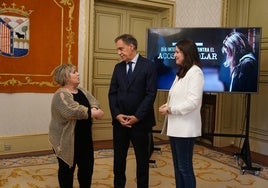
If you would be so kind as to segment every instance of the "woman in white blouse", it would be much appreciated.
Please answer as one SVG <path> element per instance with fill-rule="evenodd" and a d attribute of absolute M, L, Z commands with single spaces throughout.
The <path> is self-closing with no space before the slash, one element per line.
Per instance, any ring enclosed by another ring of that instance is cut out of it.
<path fill-rule="evenodd" d="M 193 168 L 193 163 L 192 161 L 195 138 L 201 136 L 201 116 L 200 112 L 202 101 L 204 81 L 204 77 L 201 68 L 201 64 L 197 48 L 194 42 L 187 39 L 177 42 L 174 56 L 178 67 L 178 71 L 175 79 L 170 89 L 167 103 L 159 107 L 159 111 L 161 115 L 165 115 L 166 117 L 163 130 L 166 130 L 167 136 L 169 136 L 174 166 L 176 184 L 176 188 L 196 188 L 196 181 Z"/>

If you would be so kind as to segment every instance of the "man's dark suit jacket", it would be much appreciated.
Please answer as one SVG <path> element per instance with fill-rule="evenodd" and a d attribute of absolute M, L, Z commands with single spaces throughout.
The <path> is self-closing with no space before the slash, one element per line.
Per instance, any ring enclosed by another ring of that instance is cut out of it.
<path fill-rule="evenodd" d="M 155 118 L 153 105 L 156 97 L 157 89 L 157 73 L 155 64 L 149 60 L 140 55 L 136 63 L 130 82 L 128 83 L 126 72 L 126 62 L 122 61 L 115 66 L 111 81 L 109 93 L 109 103 L 112 117 L 113 121 L 112 122 L 113 126 L 121 126 L 120 123 L 116 120 L 116 116 L 120 114 L 133 115 L 140 120 L 139 122 L 132 126 L 132 128 L 149 131 L 155 124 Z"/>

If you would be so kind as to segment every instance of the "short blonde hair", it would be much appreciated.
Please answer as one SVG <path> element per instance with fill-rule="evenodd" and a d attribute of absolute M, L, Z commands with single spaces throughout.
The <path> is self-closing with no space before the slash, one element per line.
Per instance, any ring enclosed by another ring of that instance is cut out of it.
<path fill-rule="evenodd" d="M 70 77 L 70 72 L 71 74 L 72 70 L 76 68 L 73 64 L 64 64 L 57 66 L 54 71 L 53 76 L 53 80 L 57 83 L 62 86 L 66 85 L 66 84 L 68 81 Z"/>

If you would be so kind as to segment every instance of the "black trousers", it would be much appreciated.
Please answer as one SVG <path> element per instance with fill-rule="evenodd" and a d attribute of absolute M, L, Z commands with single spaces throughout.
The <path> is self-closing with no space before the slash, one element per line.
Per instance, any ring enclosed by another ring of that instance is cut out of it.
<path fill-rule="evenodd" d="M 137 130 L 134 128 L 128 128 L 120 126 L 113 126 L 113 134 L 114 156 L 114 188 L 124 188 L 126 183 L 126 160 L 129 147 L 131 142 L 133 146 L 135 154 L 137 165 L 136 169 L 137 169 L 136 173 L 137 183 L 137 188 L 148 188 L 149 182 L 149 154 L 150 156 L 149 147 L 149 136 L 152 132 Z"/>
<path fill-rule="evenodd" d="M 75 159 L 74 166 L 70 168 L 64 161 L 57 157 L 59 166 L 58 173 L 58 179 L 60 186 L 60 188 L 73 188 L 73 181 L 75 168 L 77 165 L 78 169 L 77 176 L 80 187 L 81 188 L 90 188 L 91 186 L 92 177 L 94 164 L 94 158 L 93 147 L 90 147 L 90 149 L 86 148 L 85 147 L 83 151 L 79 150 L 75 152 Z"/>

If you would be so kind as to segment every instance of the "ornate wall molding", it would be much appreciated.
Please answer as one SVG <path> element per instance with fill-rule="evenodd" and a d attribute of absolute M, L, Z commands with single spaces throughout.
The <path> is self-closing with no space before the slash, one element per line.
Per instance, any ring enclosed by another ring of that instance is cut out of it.
<path fill-rule="evenodd" d="M 67 63 L 78 64 L 78 33 L 79 1 L 69 0 L 55 0 L 39 1 L 27 0 L 23 2 L 16 0 L 12 2 L 3 2 L 0 6 L 0 66 L 0 92 L 5 93 L 27 92 L 48 93 L 54 92 L 57 87 L 52 78 L 53 71 L 55 67 L 63 63 Z"/>

